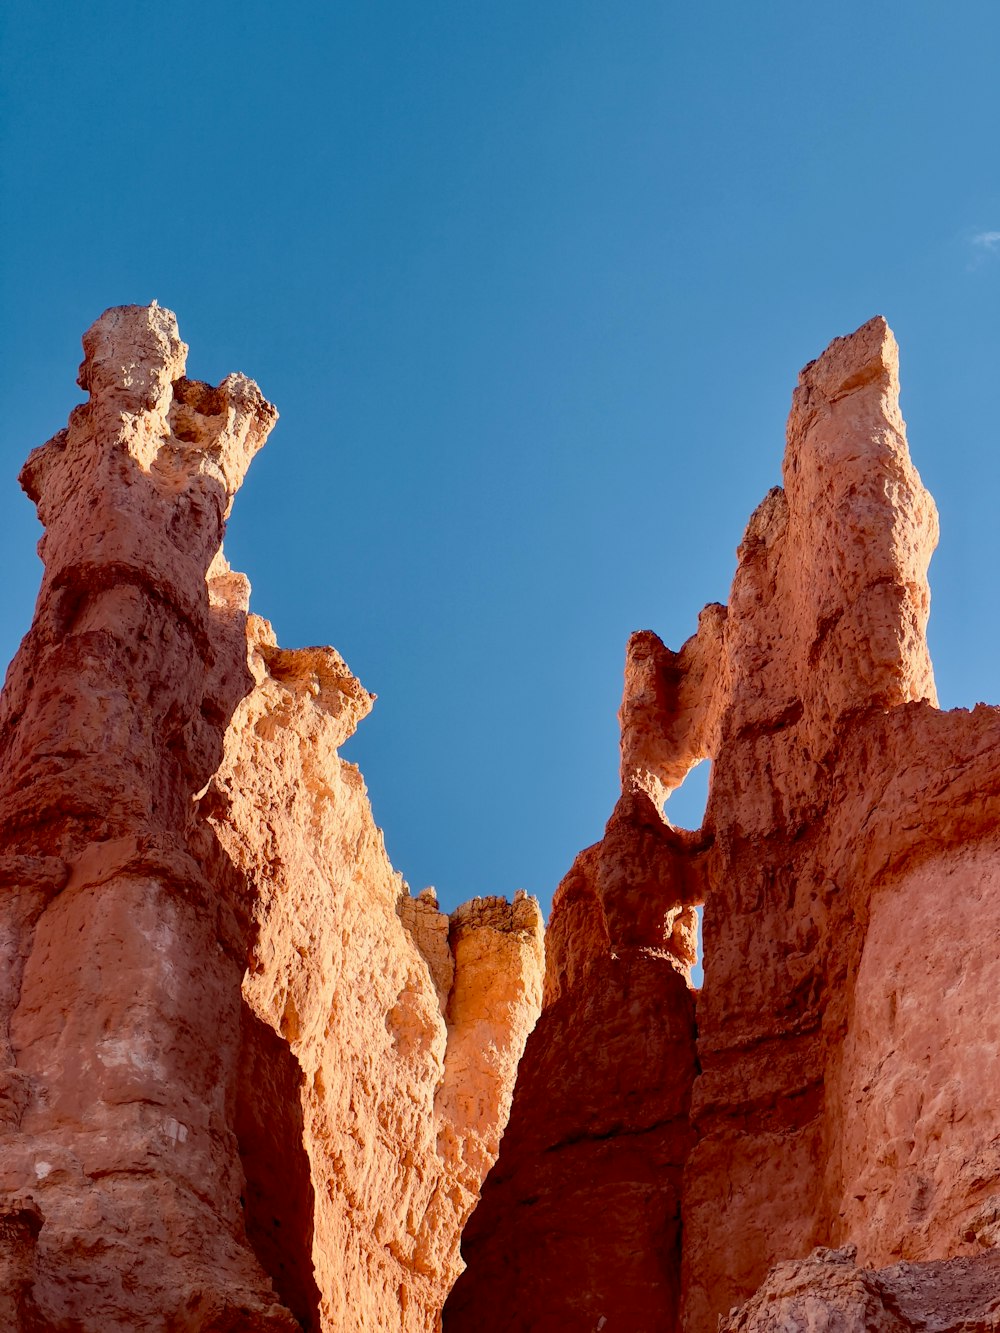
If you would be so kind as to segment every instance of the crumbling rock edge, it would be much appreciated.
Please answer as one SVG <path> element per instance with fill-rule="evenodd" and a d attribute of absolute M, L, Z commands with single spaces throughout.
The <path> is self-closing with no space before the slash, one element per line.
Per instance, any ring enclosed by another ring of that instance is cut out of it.
<path fill-rule="evenodd" d="M 838 1333 L 991 1333 L 1000 1328 L 1000 1253 L 994 1251 L 977 1258 L 956 1258 L 919 1264 L 902 1262 L 874 1271 L 855 1266 L 856 1247 L 849 1246 L 834 1250 L 818 1246 L 805 1260 L 787 1261 L 774 1267 L 753 1299 L 719 1320 L 718 1333 L 778 1333 L 782 1330 L 836 1329 Z"/>

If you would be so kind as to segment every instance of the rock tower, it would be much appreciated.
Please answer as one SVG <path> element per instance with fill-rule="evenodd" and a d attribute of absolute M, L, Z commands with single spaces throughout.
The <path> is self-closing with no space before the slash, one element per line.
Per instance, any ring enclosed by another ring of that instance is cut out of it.
<path fill-rule="evenodd" d="M 234 493 L 277 416 L 252 381 L 234 374 L 215 387 L 188 379 L 174 315 L 158 306 L 109 309 L 85 335 L 80 384 L 89 395 L 63 431 L 31 455 L 20 478 L 46 528 L 39 551 L 46 566 L 33 624 L 8 672 L 0 713 L 0 1325 L 13 1330 L 433 1330 L 459 1266 L 459 1235 L 498 1148 L 522 1047 L 539 1009 L 542 961 L 541 917 L 534 900 L 478 899 L 447 918 L 428 893 L 414 899 L 388 860 L 358 770 L 336 754 L 373 702 L 332 648 L 280 649 L 267 622 L 248 613 L 248 582 L 225 562 L 220 545 Z"/>
<path fill-rule="evenodd" d="M 800 374 L 788 425 L 783 487 L 771 491 L 749 519 L 728 604 L 706 607 L 695 635 L 676 653 L 645 631 L 628 644 L 621 718 L 622 794 L 601 843 L 582 853 L 557 892 L 548 931 L 544 1011 L 526 1049 L 500 1158 L 462 1241 L 468 1267 L 445 1308 L 446 1333 L 531 1329 L 709 1333 L 783 1261 L 760 1297 L 728 1326 L 734 1330 L 1000 1328 L 1000 1008 L 1000 709 L 938 711 L 925 634 L 929 607 L 927 567 L 938 536 L 936 511 L 910 460 L 898 400 L 898 347 L 879 317 L 832 345 Z M 697 834 L 674 829 L 660 811 L 691 766 L 713 760 L 707 813 Z M 692 908 L 704 903 L 704 985 L 696 999 L 687 988 Z"/>

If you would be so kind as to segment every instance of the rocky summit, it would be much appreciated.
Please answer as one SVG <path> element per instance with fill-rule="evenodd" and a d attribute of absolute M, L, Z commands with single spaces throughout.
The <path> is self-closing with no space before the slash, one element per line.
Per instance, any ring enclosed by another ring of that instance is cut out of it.
<path fill-rule="evenodd" d="M 0 1328 L 21 1332 L 322 1330 L 326 1333 L 717 1333 L 1000 1331 L 1000 709 L 938 710 L 926 636 L 937 513 L 910 459 L 898 402 L 898 348 L 881 317 L 834 343 L 801 373 L 789 420 L 783 479 L 750 517 L 728 603 L 706 607 L 693 637 L 675 652 L 646 630 L 629 641 L 621 715 L 621 794 L 601 842 L 580 853 L 556 892 L 546 934 L 534 899 L 479 898 L 446 916 L 429 890 L 415 896 L 389 862 L 359 771 L 337 754 L 374 702 L 333 648 L 281 649 L 221 550 L 234 493 L 278 415 L 251 380 L 232 374 L 216 387 L 188 379 L 175 316 L 156 305 L 109 309 L 84 336 L 83 402 L 20 476 L 42 519 L 44 573 L 33 624 L 9 670 L 0 705 Z M 702 759 L 713 771 L 702 828 L 673 827 L 669 796 Z M 704 986 L 691 988 L 699 907 L 703 907 Z"/>

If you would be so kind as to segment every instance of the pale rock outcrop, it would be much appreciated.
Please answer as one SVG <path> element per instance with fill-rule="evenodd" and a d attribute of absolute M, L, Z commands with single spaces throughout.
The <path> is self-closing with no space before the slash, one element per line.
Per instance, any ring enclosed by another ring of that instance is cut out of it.
<path fill-rule="evenodd" d="M 739 1328 L 862 1328 L 868 1301 L 878 1328 L 912 1327 L 878 1308 L 880 1270 L 906 1262 L 929 1293 L 938 1263 L 971 1289 L 991 1273 L 1000 1224 L 1000 1131 L 994 1098 L 1000 1043 L 995 1014 L 1000 903 L 1000 710 L 938 712 L 925 634 L 929 605 L 926 571 L 938 535 L 935 508 L 910 461 L 899 407 L 897 345 L 880 317 L 833 344 L 801 373 L 789 420 L 783 487 L 772 490 L 749 520 L 728 605 L 705 608 L 695 637 L 674 653 L 647 631 L 630 640 L 622 708 L 622 795 L 601 843 L 581 854 L 556 894 L 547 938 L 545 1009 L 526 1049 L 501 1155 L 462 1243 L 468 1266 L 444 1312 L 447 1331 L 576 1327 L 714 1333 L 717 1319 L 752 1295 L 775 1263 L 803 1260 L 817 1247 L 857 1246 L 858 1266 L 802 1287 L 809 1311 L 779 1285 L 780 1321 L 739 1324 Z M 697 833 L 674 829 L 659 808 L 697 761 L 714 761 L 706 818 Z M 704 902 L 705 983 L 695 1002 L 685 984 L 690 908 Z M 576 1156 L 563 1199 L 551 1181 L 570 1144 Z M 634 979 L 655 973 L 656 1003 L 635 1003 Z M 618 1007 L 605 1002 L 612 975 L 630 978 Z M 586 1067 L 586 1090 L 576 1097 L 559 1082 Z M 971 1313 L 966 1333 L 996 1325 Z M 575 1254 L 570 1273 L 548 1257 Z M 837 1323 L 845 1300 L 855 1323 Z"/>
<path fill-rule="evenodd" d="M 541 921 L 535 902 L 481 900 L 449 921 L 427 894 L 415 900 L 389 862 L 358 771 L 335 753 L 373 702 L 333 649 L 280 650 L 266 622 L 248 614 L 248 583 L 225 563 L 220 543 L 234 492 L 277 416 L 252 382 L 235 374 L 216 388 L 185 378 L 185 351 L 172 314 L 155 306 L 111 309 L 86 334 L 80 383 L 90 393 L 63 431 L 30 457 L 21 478 L 44 523 L 44 575 L 33 625 L 9 671 L 0 707 L 0 1257 L 4 1327 L 27 1330 L 432 1329 L 459 1266 L 458 1235 L 498 1146 L 518 1058 L 541 1001 Z"/>

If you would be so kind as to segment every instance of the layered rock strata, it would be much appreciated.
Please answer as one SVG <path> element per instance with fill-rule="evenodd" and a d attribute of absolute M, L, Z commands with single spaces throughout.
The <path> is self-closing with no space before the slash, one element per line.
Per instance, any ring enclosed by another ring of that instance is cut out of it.
<path fill-rule="evenodd" d="M 46 529 L 39 549 L 46 566 L 33 624 L 7 674 L 0 719 L 0 1322 L 18 1330 L 432 1330 L 459 1267 L 458 1237 L 498 1148 L 520 1053 L 541 1003 L 541 920 L 534 900 L 478 899 L 448 919 L 428 892 L 414 899 L 389 862 L 358 771 L 336 754 L 373 702 L 333 649 L 281 650 L 266 622 L 248 614 L 248 585 L 220 553 L 232 497 L 277 416 L 252 382 L 235 374 L 216 387 L 188 379 L 174 315 L 155 306 L 111 309 L 85 335 L 80 385 L 89 393 L 64 430 L 30 456 L 21 477 Z"/>
<path fill-rule="evenodd" d="M 544 1011 L 526 1049 L 502 1153 L 462 1243 L 468 1266 L 445 1310 L 445 1329 L 618 1329 L 706 1333 L 756 1291 L 773 1265 L 854 1244 L 858 1265 L 836 1273 L 858 1308 L 896 1280 L 869 1274 L 889 1267 L 929 1265 L 918 1283 L 933 1305 L 934 1273 L 987 1283 L 1000 1230 L 1000 1124 L 996 1111 L 1000 913 L 1000 710 L 938 711 L 925 634 L 929 605 L 926 571 L 938 535 L 935 508 L 910 461 L 898 401 L 897 345 L 880 317 L 832 345 L 801 373 L 789 420 L 783 479 L 749 520 L 728 605 L 705 608 L 696 635 L 675 653 L 646 631 L 629 642 L 622 710 L 622 796 L 601 843 L 582 854 L 557 892 L 549 925 Z M 696 834 L 672 828 L 660 807 L 702 758 L 714 762 L 707 811 Z M 772 1322 L 767 1299 L 735 1329 L 846 1327 L 818 1288 L 790 1322 Z M 704 986 L 695 1000 L 686 984 L 693 907 L 704 902 Z M 996 1327 L 970 1315 L 965 1330 Z"/>

